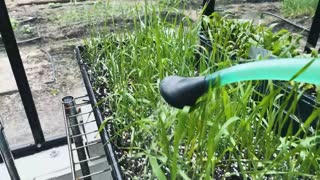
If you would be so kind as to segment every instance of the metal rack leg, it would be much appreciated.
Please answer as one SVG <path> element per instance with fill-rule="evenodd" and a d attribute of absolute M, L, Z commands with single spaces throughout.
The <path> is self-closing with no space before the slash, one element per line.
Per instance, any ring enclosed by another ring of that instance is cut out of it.
<path fill-rule="evenodd" d="M 4 129 L 0 120 L 0 153 L 5 163 L 8 170 L 10 176 L 12 180 L 20 180 L 20 178 L 16 168 L 12 154 L 9 148 L 9 146 L 3 131 Z"/>
<path fill-rule="evenodd" d="M 72 135 L 74 136 L 82 134 L 81 133 L 79 126 L 73 126 L 78 124 L 77 118 L 76 114 L 77 116 L 76 104 L 74 98 L 70 96 L 67 96 L 62 99 L 65 110 L 65 114 L 68 122 L 69 119 L 70 121 L 70 126 L 72 131 Z M 85 162 L 81 162 L 80 165 L 83 177 L 84 176 L 91 174 L 90 173 L 89 165 L 87 164 L 89 163 L 84 160 L 88 160 L 87 159 L 84 147 L 79 149 L 77 149 L 77 152 L 79 160 L 80 161 L 85 161 Z M 75 144 L 76 148 L 78 147 L 82 147 L 84 145 L 81 136 L 77 136 L 72 139 Z M 91 177 L 87 177 L 83 179 L 86 180 L 91 180 Z M 65 127 L 68 128 L 70 127 Z"/>

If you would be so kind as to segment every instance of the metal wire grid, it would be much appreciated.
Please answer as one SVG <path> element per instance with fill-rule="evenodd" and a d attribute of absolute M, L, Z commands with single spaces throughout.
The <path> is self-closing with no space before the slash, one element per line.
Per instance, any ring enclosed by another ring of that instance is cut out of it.
<path fill-rule="evenodd" d="M 100 144 L 102 150 L 103 145 L 100 137 L 98 128 L 88 131 L 85 127 L 86 125 L 93 124 L 96 126 L 96 120 L 91 118 L 84 119 L 83 117 L 86 116 L 90 117 L 93 113 L 92 108 L 88 99 L 88 96 L 75 97 L 73 101 L 80 101 L 80 103 L 76 103 L 72 106 L 66 107 L 62 102 L 62 106 L 64 110 L 65 127 L 67 136 L 69 153 L 71 169 L 71 173 L 74 180 L 90 180 L 94 177 L 103 173 L 106 173 L 112 169 L 108 167 L 94 171 L 90 166 L 92 162 L 97 160 L 102 159 L 107 163 L 105 152 L 104 154 L 95 156 L 91 156 L 88 148 Z M 77 110 L 76 114 L 70 114 L 66 113 L 66 109 L 75 109 Z M 90 106 L 90 111 L 84 112 L 79 112 L 85 106 Z M 91 135 L 96 137 L 99 136 L 99 140 L 93 140 L 87 137 Z M 80 146 L 75 142 L 80 140 L 79 139 L 83 142 Z M 75 133 L 75 129 L 79 129 L 78 133 Z M 71 120 L 76 119 L 76 124 Z M 77 169 L 81 169 L 77 172 Z"/>

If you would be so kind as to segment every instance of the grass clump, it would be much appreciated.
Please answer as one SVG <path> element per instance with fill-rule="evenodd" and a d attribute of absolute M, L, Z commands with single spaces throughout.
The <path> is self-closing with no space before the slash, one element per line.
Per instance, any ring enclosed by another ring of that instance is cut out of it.
<path fill-rule="evenodd" d="M 125 30 L 121 32 L 95 36 L 85 42 L 87 49 L 84 55 L 101 107 L 108 116 L 105 120 L 109 131 L 112 136 L 111 140 L 116 149 L 122 170 L 126 178 L 137 179 L 201 179 L 244 178 L 261 179 L 265 178 L 284 179 L 306 178 L 315 179 L 320 177 L 320 169 L 319 164 L 320 156 L 318 129 L 314 129 L 308 136 L 302 133 L 308 130 L 310 123 L 319 119 L 319 110 L 315 110 L 298 132 L 292 132 L 292 119 L 300 119 L 293 114 L 300 94 L 295 91 L 284 94 L 270 82 L 265 89 L 268 93 L 258 92 L 259 82 L 246 82 L 229 85 L 225 87 L 216 87 L 199 100 L 195 107 L 186 107 L 181 111 L 168 106 L 159 95 L 159 82 L 166 76 L 176 74 L 182 76 L 195 76 L 199 74 L 207 74 L 214 69 L 221 69 L 231 66 L 237 60 L 231 60 L 230 54 L 234 53 L 231 47 L 225 53 L 223 60 L 213 56 L 208 57 L 206 52 L 200 54 L 201 67 L 198 72 L 194 69 L 198 65 L 193 52 L 205 47 L 199 46 L 198 34 L 201 23 L 192 23 L 187 17 L 170 23 L 165 20 L 156 10 L 145 8 L 147 18 L 141 19 L 139 13 L 134 20 L 134 26 L 133 31 Z M 223 47 L 223 43 L 213 36 L 213 47 Z M 285 137 L 281 136 L 282 131 L 287 124 Z"/>
<path fill-rule="evenodd" d="M 285 16 L 296 17 L 305 15 L 312 16 L 314 15 L 317 5 L 319 1 L 317 0 L 283 0 L 282 9 L 283 12 Z"/>
<path fill-rule="evenodd" d="M 102 23 L 107 19 L 117 18 L 121 17 L 122 18 L 127 18 L 130 14 L 129 12 L 133 11 L 137 3 L 133 1 L 134 2 L 125 1 L 127 2 L 113 1 L 105 0 L 107 1 L 97 1 L 92 4 L 89 3 L 69 5 L 71 7 L 64 9 L 60 10 L 56 12 L 52 19 L 56 21 L 57 20 L 60 24 L 67 25 L 77 23 L 86 23 L 90 24 L 95 23 L 95 24 Z"/>
<path fill-rule="evenodd" d="M 287 30 L 283 29 L 275 33 L 271 30 L 273 29 L 262 26 L 256 26 L 250 21 L 241 21 L 232 19 L 228 19 L 228 17 L 222 17 L 215 13 L 210 16 L 203 19 L 203 23 L 205 31 L 204 35 L 213 43 L 209 45 L 213 52 L 219 52 L 215 58 L 218 59 L 224 59 L 224 57 L 220 55 L 223 54 L 234 59 L 241 58 L 248 59 L 250 47 L 261 47 L 268 50 L 272 52 L 272 54 L 281 57 L 292 57 L 296 56 L 300 53 L 298 50 L 299 46 L 299 42 L 302 37 L 298 35 L 294 35 Z"/>

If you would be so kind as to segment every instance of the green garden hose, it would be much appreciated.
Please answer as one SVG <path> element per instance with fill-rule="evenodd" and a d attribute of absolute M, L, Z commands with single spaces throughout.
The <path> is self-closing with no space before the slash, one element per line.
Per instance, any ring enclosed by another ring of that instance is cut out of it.
<path fill-rule="evenodd" d="M 216 72 L 206 76 L 196 77 L 188 77 L 190 78 L 175 76 L 169 76 L 162 80 L 160 84 L 160 92 L 163 98 L 172 106 L 178 108 L 182 108 L 185 106 L 192 106 L 196 103 L 197 99 L 207 92 L 210 86 L 223 86 L 227 84 L 244 81 L 255 80 L 269 80 L 292 81 L 309 83 L 314 84 L 320 84 L 320 59 L 302 58 L 292 58 L 290 59 L 277 59 L 261 61 L 257 61 L 238 65 L 225 69 Z"/>

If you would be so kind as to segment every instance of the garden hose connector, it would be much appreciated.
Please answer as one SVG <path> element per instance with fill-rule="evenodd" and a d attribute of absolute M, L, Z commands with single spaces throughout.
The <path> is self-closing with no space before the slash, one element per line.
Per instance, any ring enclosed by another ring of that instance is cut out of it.
<path fill-rule="evenodd" d="M 260 80 L 268 80 L 291 81 L 301 82 L 313 84 L 320 84 L 320 58 L 290 58 L 286 59 L 278 59 L 259 61 L 236 65 L 205 76 L 197 77 L 188 77 L 190 78 L 175 76 L 171 76 L 167 77 L 160 82 L 160 92 L 163 98 L 172 106 L 178 108 L 182 108 L 185 106 L 192 106 L 196 103 L 197 99 L 207 92 L 209 87 L 220 86 L 243 81 Z"/>
<path fill-rule="evenodd" d="M 197 99 L 203 95 L 208 89 L 208 87 L 204 76 L 200 77 L 189 77 L 189 78 L 177 76 L 169 76 L 162 80 L 160 84 L 160 92 L 162 96 L 166 101 L 166 102 L 172 106 L 180 109 L 184 107 L 185 106 L 192 106 L 196 103 Z"/>

